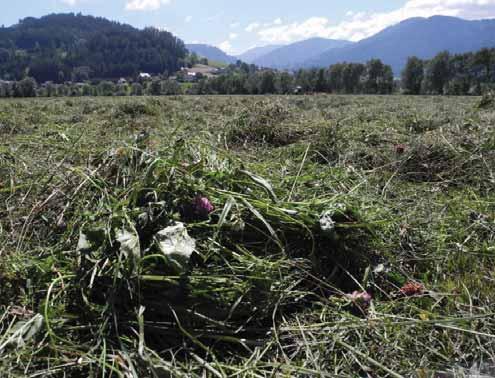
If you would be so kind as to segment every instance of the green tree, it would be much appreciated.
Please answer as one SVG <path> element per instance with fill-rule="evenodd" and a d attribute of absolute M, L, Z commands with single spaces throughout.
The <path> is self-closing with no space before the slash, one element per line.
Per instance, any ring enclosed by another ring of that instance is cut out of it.
<path fill-rule="evenodd" d="M 162 90 L 161 80 L 159 79 L 153 79 L 148 88 L 148 94 L 153 96 L 157 96 L 161 95 L 161 88 Z"/>
<path fill-rule="evenodd" d="M 14 89 L 14 96 L 17 97 L 36 97 L 36 93 L 37 85 L 36 81 L 32 78 L 28 77 L 16 83 Z"/>
<path fill-rule="evenodd" d="M 59 84 L 61 85 L 57 85 L 57 96 L 61 97 L 63 96 L 67 96 L 69 94 L 69 90 L 67 86 L 64 84 Z"/>
<path fill-rule="evenodd" d="M 82 96 L 92 96 L 93 92 L 93 90 L 92 86 L 88 84 L 84 84 L 82 87 Z"/>
<path fill-rule="evenodd" d="M 267 70 L 262 72 L 260 79 L 259 86 L 259 93 L 262 94 L 272 94 L 276 92 L 275 89 L 275 75 L 273 71 L 271 70 Z"/>
<path fill-rule="evenodd" d="M 10 55 L 9 50 L 4 48 L 0 48 L 0 64 L 2 64 L 7 63 L 10 59 Z"/>
<path fill-rule="evenodd" d="M 139 83 L 133 83 L 131 87 L 131 95 L 136 96 L 142 96 L 143 94 L 143 86 Z"/>
<path fill-rule="evenodd" d="M 0 80 L 0 97 L 9 97 L 11 96 L 10 85 L 6 82 L 1 82 Z"/>
<path fill-rule="evenodd" d="M 293 92 L 294 88 L 294 80 L 292 75 L 291 75 L 287 72 L 283 72 L 279 74 L 278 74 L 276 78 L 275 86 L 276 88 L 276 92 L 280 94 L 288 94 Z"/>
<path fill-rule="evenodd" d="M 327 84 L 325 72 L 325 69 L 319 69 L 316 76 L 315 87 L 315 91 L 318 92 L 326 92 L 327 90 Z"/>
<path fill-rule="evenodd" d="M 417 95 L 421 93 L 421 89 L 424 76 L 424 62 L 420 59 L 414 56 L 413 57 L 409 57 L 406 65 L 402 73 L 402 89 L 405 94 Z"/>
<path fill-rule="evenodd" d="M 329 77 L 328 81 L 329 87 L 331 92 L 342 93 L 344 88 L 344 69 L 346 68 L 346 64 L 334 64 L 329 68 L 328 73 L 328 77 Z"/>
<path fill-rule="evenodd" d="M 450 54 L 446 51 L 438 54 L 428 63 L 425 76 L 425 83 L 426 87 L 431 93 L 438 94 L 443 94 L 445 88 L 449 81 L 450 77 L 450 69 L 449 65 L 450 61 Z"/>
<path fill-rule="evenodd" d="M 350 63 L 342 65 L 341 80 L 341 92 L 348 94 L 355 94 L 362 93 L 363 89 L 362 81 L 366 73 L 366 66 L 362 64 L 358 63 Z"/>
<path fill-rule="evenodd" d="M 166 80 L 161 83 L 161 93 L 165 95 L 176 95 L 180 94 L 180 85 L 174 80 Z"/>
<path fill-rule="evenodd" d="M 384 66 L 380 59 L 373 59 L 368 61 L 366 65 L 366 79 L 365 83 L 366 93 L 372 94 L 376 94 L 380 93 L 380 82 L 383 78 Z"/>
<path fill-rule="evenodd" d="M 492 67 L 495 65 L 495 55 L 492 50 L 485 48 L 476 53 L 474 56 L 474 63 L 480 65 L 484 67 L 484 81 L 491 80 Z"/>
<path fill-rule="evenodd" d="M 379 89 L 379 93 L 382 94 L 390 94 L 393 92 L 394 88 L 394 77 L 392 67 L 388 65 L 384 65 L 382 79 L 380 82 Z"/>
<path fill-rule="evenodd" d="M 47 84 L 46 82 L 46 95 L 47 97 L 51 97 L 56 96 L 56 87 L 52 82 L 48 82 Z"/>
<path fill-rule="evenodd" d="M 101 96 L 113 96 L 113 95 L 115 92 L 115 84 L 109 81 L 103 81 L 98 84 L 98 94 Z"/>

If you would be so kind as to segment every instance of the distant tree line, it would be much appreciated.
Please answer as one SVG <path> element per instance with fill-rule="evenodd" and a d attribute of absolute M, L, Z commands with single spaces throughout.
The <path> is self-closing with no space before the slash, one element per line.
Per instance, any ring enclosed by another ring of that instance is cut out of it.
<path fill-rule="evenodd" d="M 334 65 L 326 69 L 302 69 L 293 73 L 264 69 L 260 69 L 255 66 L 240 62 L 227 68 L 222 75 L 212 78 L 205 78 L 195 85 L 191 90 L 197 94 L 289 94 L 297 92 L 306 93 L 316 92 L 358 94 L 390 94 L 394 89 L 394 79 L 391 67 L 384 64 L 378 59 L 373 59 L 365 64 L 353 63 L 343 63 Z"/>
<path fill-rule="evenodd" d="M 61 84 L 50 82 L 38 85 L 33 78 L 26 78 L 22 80 L 12 82 L 0 81 L 0 97 L 41 97 L 90 96 L 134 96 L 151 95 L 155 96 L 164 95 L 175 95 L 184 93 L 178 81 L 157 77 L 152 80 L 146 81 L 124 82 L 113 82 L 108 80 L 104 80 L 97 82 L 90 82 L 80 83 L 68 82 Z"/>
<path fill-rule="evenodd" d="M 37 86 L 36 80 L 30 77 L 14 82 L 0 82 L 0 97 L 26 97 L 41 96 L 45 97 L 62 96 L 90 96 L 165 95 L 188 94 L 202 95 L 207 94 L 232 94 L 245 95 L 315 93 L 384 94 L 391 94 L 395 86 L 391 68 L 378 60 L 373 60 L 365 64 L 338 64 L 326 69 L 318 69 L 300 70 L 294 73 L 263 69 L 241 62 L 228 66 L 221 75 L 209 78 L 201 75 L 196 83 L 180 83 L 180 75 L 176 75 L 179 81 L 170 79 L 163 75 L 155 77 L 151 80 L 130 82 L 115 82 L 107 80 L 100 81 L 72 82 L 61 83 L 47 82 Z"/>
<path fill-rule="evenodd" d="M 168 32 L 152 28 L 141 30 L 122 24 L 95 17 L 70 14 L 57 14 L 39 18 L 25 18 L 16 25 L 6 28 L 0 27 L 0 79 L 16 81 L 28 76 L 41 83 L 47 81 L 62 83 L 69 81 L 78 82 L 101 78 L 107 79 L 134 76 L 141 71 L 156 75 L 176 72 L 184 65 L 190 63 L 186 61 L 187 51 L 183 42 Z"/>
<path fill-rule="evenodd" d="M 483 49 L 478 52 L 452 55 L 447 52 L 440 53 L 431 60 L 422 60 L 415 57 L 410 57 L 402 74 L 400 85 L 395 81 L 390 67 L 375 59 L 364 64 L 350 63 L 335 64 L 326 69 L 302 69 L 292 73 L 261 68 L 238 61 L 222 70 L 222 74 L 212 77 L 199 75 L 196 83 L 181 83 L 180 74 L 175 81 L 166 75 L 158 75 L 149 80 L 120 81 L 102 80 L 86 80 L 82 82 L 69 81 L 64 83 L 48 82 L 38 85 L 35 79 L 29 76 L 17 81 L 0 81 L 0 97 L 67 96 L 123 96 L 195 94 L 244 94 L 249 95 L 311 93 L 360 94 L 389 94 L 400 91 L 405 94 L 464 95 L 479 95 L 495 87 L 495 49 Z M 192 54 L 183 61 L 188 65 L 208 62 Z"/>
<path fill-rule="evenodd" d="M 495 49 L 483 49 L 477 52 L 453 55 L 443 51 L 430 60 L 422 60 L 416 57 L 410 57 L 402 74 L 401 86 L 403 93 L 415 95 L 422 94 L 467 95 L 480 95 L 488 89 L 495 87 Z"/>

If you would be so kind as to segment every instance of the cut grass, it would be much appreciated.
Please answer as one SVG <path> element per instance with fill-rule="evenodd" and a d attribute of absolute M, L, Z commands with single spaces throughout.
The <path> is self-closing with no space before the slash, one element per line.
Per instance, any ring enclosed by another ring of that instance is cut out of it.
<path fill-rule="evenodd" d="M 487 374 L 495 361 L 494 293 L 495 227 L 495 110 L 477 107 L 478 98 L 340 96 L 284 97 L 231 97 L 213 96 L 134 99 L 72 99 L 8 100 L 0 103 L 0 133 L 4 138 L 0 147 L 0 366 L 3 376 L 120 376 L 124 377 L 165 376 L 434 376 L 435 372 L 456 372 L 476 366 Z M 183 271 L 171 265 L 157 247 L 155 234 L 175 222 L 183 222 L 196 244 L 196 253 Z M 408 281 L 420 282 L 427 289 L 421 295 L 404 298 L 399 289 Z M 357 306 L 345 293 L 366 290 L 374 297 L 370 307 Z M 208 216 L 198 215 L 193 206 L 198 196 L 208 197 L 216 209 Z M 326 226 L 333 224 L 334 231 L 323 232 L 319 218 L 329 210 Z M 91 248 L 80 248 L 81 233 L 91 240 Z"/>

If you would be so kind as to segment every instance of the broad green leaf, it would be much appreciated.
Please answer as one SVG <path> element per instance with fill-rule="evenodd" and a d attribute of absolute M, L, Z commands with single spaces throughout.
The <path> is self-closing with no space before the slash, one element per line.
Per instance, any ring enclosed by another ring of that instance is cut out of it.
<path fill-rule="evenodd" d="M 21 348 L 25 346 L 26 343 L 33 339 L 36 335 L 42 328 L 44 319 L 42 315 L 38 314 L 28 320 L 23 320 L 16 323 L 8 333 L 11 333 L 8 337 L 0 346 L 0 352 L 4 350 L 7 346 L 13 346 L 17 348 Z"/>
<path fill-rule="evenodd" d="M 100 246 L 104 243 L 106 233 L 104 229 L 100 228 L 95 228 L 91 229 L 85 229 L 80 232 L 77 248 L 77 252 L 88 252 L 96 250 Z"/>
<path fill-rule="evenodd" d="M 129 258 L 134 258 L 136 259 L 140 257 L 141 253 L 139 238 L 135 231 L 131 231 L 127 229 L 121 229 L 116 232 L 116 238 L 120 245 L 120 251 L 124 254 Z"/>
<path fill-rule="evenodd" d="M 155 235 L 155 240 L 159 250 L 163 253 L 174 268 L 182 272 L 186 270 L 188 264 L 191 256 L 195 250 L 196 244 L 195 240 L 188 235 L 187 230 L 183 223 L 178 222 L 174 225 L 166 228 L 162 230 Z"/>
<path fill-rule="evenodd" d="M 247 176 L 254 182 L 258 185 L 265 189 L 269 194 L 274 202 L 278 202 L 278 199 L 275 193 L 271 184 L 265 179 L 250 172 L 245 170 L 243 170 L 239 171 Z"/>

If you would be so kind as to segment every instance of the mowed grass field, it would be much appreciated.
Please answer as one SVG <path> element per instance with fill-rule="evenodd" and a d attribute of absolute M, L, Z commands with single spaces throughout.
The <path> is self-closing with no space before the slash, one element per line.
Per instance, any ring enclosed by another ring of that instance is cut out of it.
<path fill-rule="evenodd" d="M 495 375 L 495 105 L 479 106 L 479 97 L 325 96 L 254 97 L 61 98 L 0 101 L 0 377 L 408 377 L 465 376 L 469 372 Z M 179 227 L 180 232 L 170 235 L 170 227 Z"/>

